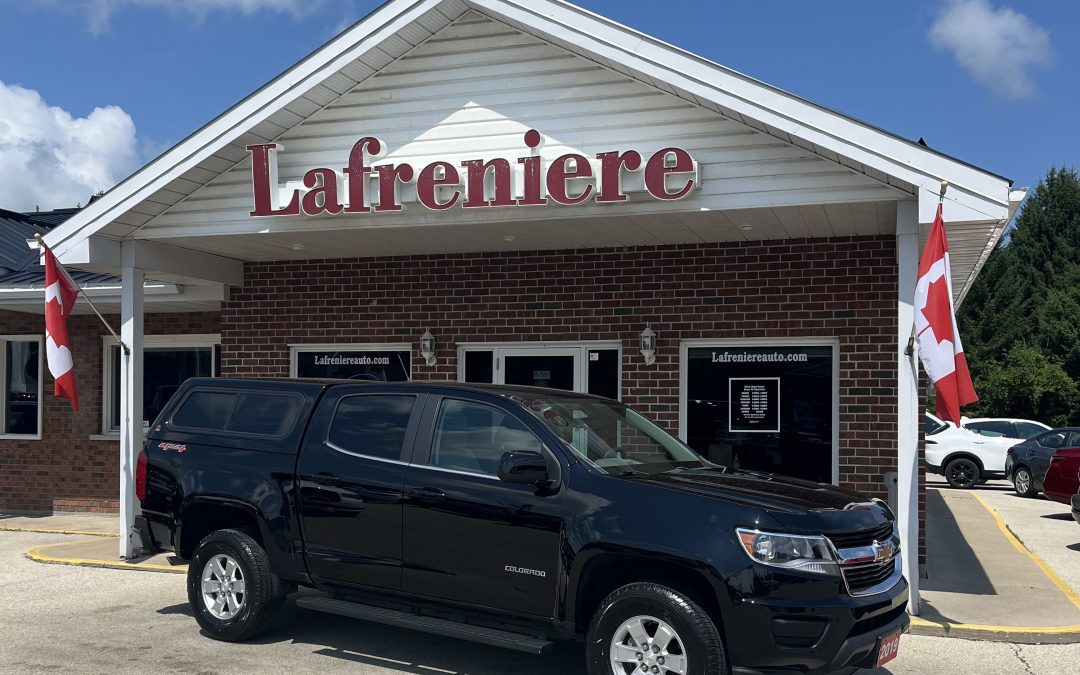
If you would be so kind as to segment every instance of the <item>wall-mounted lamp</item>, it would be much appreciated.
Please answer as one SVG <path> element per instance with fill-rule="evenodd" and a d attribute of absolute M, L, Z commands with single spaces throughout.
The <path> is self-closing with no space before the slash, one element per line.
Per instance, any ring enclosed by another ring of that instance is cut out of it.
<path fill-rule="evenodd" d="M 434 366 L 436 362 L 435 349 L 435 339 L 429 330 L 425 330 L 425 333 L 421 336 L 420 343 L 420 354 L 425 359 L 427 366 Z"/>
<path fill-rule="evenodd" d="M 646 367 L 655 364 L 655 356 L 657 335 L 648 324 L 645 329 L 640 334 L 640 352 L 644 359 Z"/>

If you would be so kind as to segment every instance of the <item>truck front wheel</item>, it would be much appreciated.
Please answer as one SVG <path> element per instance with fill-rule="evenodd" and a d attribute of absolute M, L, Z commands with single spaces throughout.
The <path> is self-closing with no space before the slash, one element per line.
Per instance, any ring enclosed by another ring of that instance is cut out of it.
<path fill-rule="evenodd" d="M 586 654 L 588 675 L 626 675 L 648 673 L 663 675 L 712 675 L 728 673 L 724 649 L 718 630 L 709 615 L 697 605 L 676 591 L 655 583 L 634 583 L 618 589 L 605 598 L 593 616 L 588 630 Z"/>
<path fill-rule="evenodd" d="M 188 597 L 196 620 L 211 638 L 233 642 L 247 640 L 264 632 L 271 627 L 282 606 L 284 598 L 280 583 L 272 573 L 266 553 L 252 537 L 238 530 L 222 530 L 211 533 L 201 541 L 190 560 L 187 579 Z"/>

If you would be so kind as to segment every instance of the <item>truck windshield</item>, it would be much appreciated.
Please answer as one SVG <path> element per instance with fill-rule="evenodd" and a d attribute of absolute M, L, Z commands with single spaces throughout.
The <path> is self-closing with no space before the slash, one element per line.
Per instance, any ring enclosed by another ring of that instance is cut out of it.
<path fill-rule="evenodd" d="M 636 411 L 615 401 L 556 396 L 542 398 L 517 400 L 541 420 L 577 455 L 590 464 L 611 474 L 622 475 L 662 473 L 683 467 L 694 468 L 705 466 L 703 460 L 690 448 Z"/>

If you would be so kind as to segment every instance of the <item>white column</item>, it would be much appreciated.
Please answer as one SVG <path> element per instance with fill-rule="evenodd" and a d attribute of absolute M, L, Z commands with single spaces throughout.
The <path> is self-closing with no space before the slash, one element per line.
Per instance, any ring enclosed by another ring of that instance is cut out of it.
<path fill-rule="evenodd" d="M 121 349 L 120 396 L 121 415 L 120 424 L 120 528 L 119 557 L 130 559 L 134 553 L 132 529 L 136 512 L 135 481 L 136 458 L 143 445 L 143 343 L 144 325 L 143 302 L 144 271 L 135 267 L 133 247 L 129 246 L 130 242 L 124 242 L 122 252 L 121 339 L 130 351 L 126 355 Z"/>
<path fill-rule="evenodd" d="M 898 320 L 897 363 L 898 422 L 897 466 L 898 476 L 897 513 L 900 532 L 903 568 L 910 586 L 909 613 L 919 615 L 920 607 L 918 553 L 919 529 L 919 470 L 918 439 L 920 415 L 918 408 L 918 361 L 914 350 L 910 355 L 906 353 L 912 333 L 914 317 L 914 299 L 919 253 L 918 201 L 906 200 L 897 203 Z"/>

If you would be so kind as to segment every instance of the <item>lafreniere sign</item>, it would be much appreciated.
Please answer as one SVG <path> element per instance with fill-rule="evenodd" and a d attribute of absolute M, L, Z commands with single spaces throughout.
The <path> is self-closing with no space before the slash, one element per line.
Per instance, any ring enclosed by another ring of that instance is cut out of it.
<path fill-rule="evenodd" d="M 402 211 L 401 187 L 407 185 L 415 186 L 416 200 L 428 210 L 441 211 L 456 207 L 469 208 L 558 205 L 572 206 L 592 201 L 599 204 L 629 202 L 626 174 L 642 172 L 644 191 L 654 199 L 670 201 L 686 198 L 700 184 L 698 164 L 686 149 L 671 146 L 657 151 L 647 158 L 636 150 L 600 152 L 593 157 L 571 152 L 547 161 L 539 152 L 544 137 L 532 128 L 522 138 L 529 154 L 513 161 L 503 158 L 465 160 L 457 164 L 437 159 L 418 169 L 408 163 L 388 163 L 372 166 L 373 160 L 386 154 L 386 145 L 375 137 L 363 137 L 352 146 L 344 169 L 312 168 L 303 175 L 302 186 L 278 185 L 276 156 L 284 148 L 276 143 L 247 146 L 252 162 L 253 217 L 391 212 Z"/>

